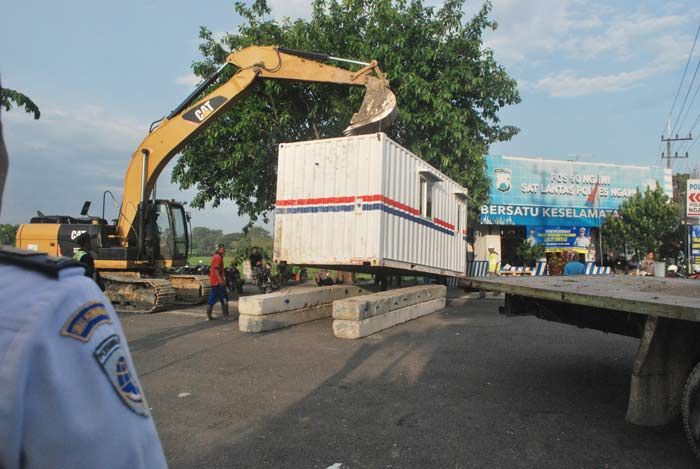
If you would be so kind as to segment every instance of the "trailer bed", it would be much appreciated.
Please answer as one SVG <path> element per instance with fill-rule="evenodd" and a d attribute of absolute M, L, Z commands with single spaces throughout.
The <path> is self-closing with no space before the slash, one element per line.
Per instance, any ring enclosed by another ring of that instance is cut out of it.
<path fill-rule="evenodd" d="M 465 279 L 465 286 L 477 289 L 502 292 L 507 294 L 558 302 L 652 316 L 700 322 L 700 284 L 699 280 L 612 275 L 599 276 L 567 276 L 473 277 Z"/>

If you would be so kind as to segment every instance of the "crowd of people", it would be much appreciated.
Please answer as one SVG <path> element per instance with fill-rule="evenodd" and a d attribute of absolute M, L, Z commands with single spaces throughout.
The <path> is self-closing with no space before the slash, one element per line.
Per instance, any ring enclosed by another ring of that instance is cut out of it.
<path fill-rule="evenodd" d="M 656 258 L 654 251 L 648 251 L 639 261 L 635 255 L 628 259 L 624 254 L 609 252 L 603 256 L 602 267 L 610 267 L 610 273 L 646 276 L 655 276 Z M 563 249 L 562 251 L 549 253 L 548 264 L 552 264 L 552 259 L 560 258 L 563 265 L 561 275 L 581 275 L 586 273 L 586 255 L 574 249 Z M 501 257 L 494 247 L 488 247 L 487 259 L 488 267 L 487 271 L 489 275 L 499 275 L 498 271 L 501 264 Z M 678 267 L 672 263 L 667 270 L 671 276 L 679 276 Z M 694 278 L 698 272 L 688 274 Z M 680 259 L 677 263 L 682 264 L 684 260 Z"/>

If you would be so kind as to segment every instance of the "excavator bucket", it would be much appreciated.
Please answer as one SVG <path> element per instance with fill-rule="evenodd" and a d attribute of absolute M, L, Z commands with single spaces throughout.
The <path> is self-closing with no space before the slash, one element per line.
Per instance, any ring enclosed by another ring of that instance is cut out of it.
<path fill-rule="evenodd" d="M 389 89 L 386 81 L 375 77 L 370 77 L 366 85 L 366 92 L 360 110 L 354 114 L 349 125 L 343 132 L 346 136 L 366 134 L 378 132 L 391 126 L 397 114 L 397 104 L 396 97 L 393 92 Z"/>

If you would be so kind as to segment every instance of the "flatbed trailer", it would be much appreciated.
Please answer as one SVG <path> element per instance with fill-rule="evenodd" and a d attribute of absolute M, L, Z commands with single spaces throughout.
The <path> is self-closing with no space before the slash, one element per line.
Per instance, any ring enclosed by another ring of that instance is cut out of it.
<path fill-rule="evenodd" d="M 634 425 L 657 426 L 671 423 L 681 415 L 686 436 L 695 455 L 700 459 L 700 282 L 695 280 L 614 275 L 594 276 L 472 277 L 461 280 L 461 285 L 468 288 L 505 293 L 505 303 L 500 312 L 509 316 L 532 315 L 542 319 L 639 338 L 640 342 L 632 369 L 626 420 Z"/>

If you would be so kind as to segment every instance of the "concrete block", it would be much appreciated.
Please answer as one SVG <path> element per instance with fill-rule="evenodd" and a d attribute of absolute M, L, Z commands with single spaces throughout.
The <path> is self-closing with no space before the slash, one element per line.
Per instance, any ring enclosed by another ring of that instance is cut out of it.
<path fill-rule="evenodd" d="M 296 288 L 289 291 L 281 291 L 265 294 L 240 297 L 238 305 L 240 315 L 248 315 L 257 316 L 303 309 L 326 304 L 330 304 L 334 301 L 369 293 L 370 291 L 362 287 L 351 285 L 334 285 L 325 287 L 307 288 Z"/>
<path fill-rule="evenodd" d="M 333 321 L 333 329 L 335 336 L 339 338 L 350 339 L 362 338 L 388 328 L 431 313 L 444 308 L 446 304 L 446 298 L 442 297 L 391 311 L 380 315 L 357 321 L 355 320 L 339 320 L 337 319 Z"/>
<path fill-rule="evenodd" d="M 331 316 L 332 310 L 332 304 L 327 304 L 290 311 L 260 315 L 247 315 L 241 314 L 238 319 L 239 323 L 239 330 L 245 332 L 258 333 L 282 328 Z"/>
<path fill-rule="evenodd" d="M 354 297 L 335 301 L 333 305 L 333 318 L 341 320 L 353 320 L 357 321 L 380 315 L 409 306 L 439 298 L 446 298 L 447 287 L 441 285 L 421 285 Z"/>

